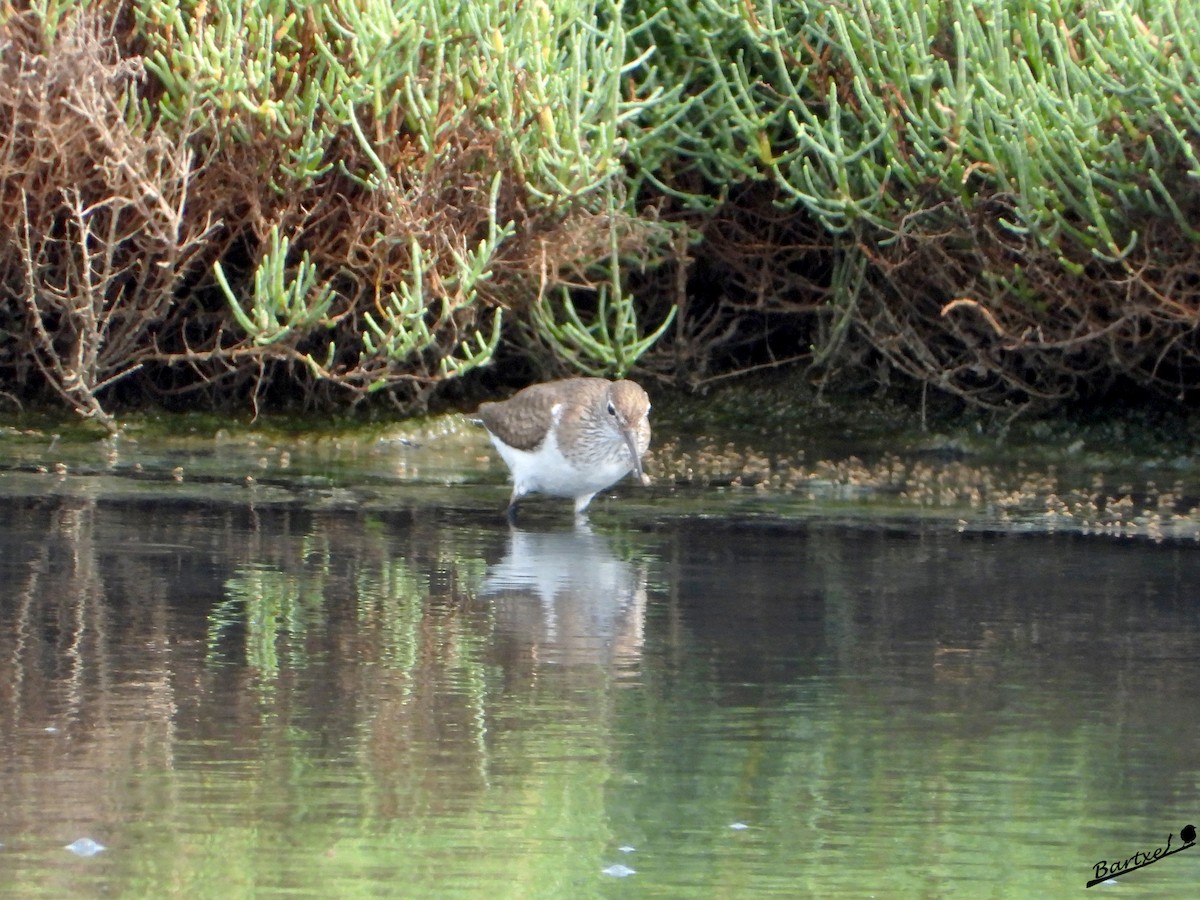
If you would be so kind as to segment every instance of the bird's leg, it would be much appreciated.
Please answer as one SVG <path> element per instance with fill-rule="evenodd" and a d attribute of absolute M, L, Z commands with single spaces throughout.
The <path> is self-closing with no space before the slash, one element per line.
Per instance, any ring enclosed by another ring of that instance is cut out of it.
<path fill-rule="evenodd" d="M 526 492 L 520 490 L 515 484 L 506 510 L 506 517 L 510 525 L 516 525 L 517 510 L 519 501 L 524 497 Z"/>

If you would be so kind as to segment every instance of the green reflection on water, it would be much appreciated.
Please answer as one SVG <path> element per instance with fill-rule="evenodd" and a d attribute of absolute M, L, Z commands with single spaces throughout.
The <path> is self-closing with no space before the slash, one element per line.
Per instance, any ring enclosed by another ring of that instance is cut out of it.
<path fill-rule="evenodd" d="M 1100 541 L 977 539 L 946 532 L 679 524 L 654 532 L 507 532 L 495 510 L 369 509 L 189 495 L 171 502 L 77 494 L 3 500 L 0 573 L 0 892 L 14 896 L 795 896 L 1055 895 L 1081 889 L 1096 861 L 1158 844 L 1196 812 L 1200 699 L 1188 689 L 1200 624 L 1190 590 L 1200 572 L 1195 552 L 1185 545 Z M 1186 892 L 1200 861 L 1185 854 L 1123 879 L 1122 891 Z M 110 848 L 88 861 L 72 858 L 61 847 L 86 834 Z M 637 871 L 623 880 L 602 874 L 615 863 Z"/>

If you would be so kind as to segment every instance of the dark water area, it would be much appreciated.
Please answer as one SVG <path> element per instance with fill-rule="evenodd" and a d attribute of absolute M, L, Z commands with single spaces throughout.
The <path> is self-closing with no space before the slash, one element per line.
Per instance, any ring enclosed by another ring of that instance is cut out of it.
<path fill-rule="evenodd" d="M 1099 864 L 1153 851 L 1200 817 L 1200 694 L 1193 683 L 1200 652 L 1200 552 L 1194 541 L 957 529 L 950 523 L 668 514 L 624 487 L 580 529 L 553 502 L 537 507 L 512 531 L 501 516 L 504 487 L 354 478 L 337 485 L 300 472 L 291 483 L 192 480 L 202 462 L 191 458 L 186 481 L 0 471 L 0 895 L 17 897 L 698 896 L 1055 896 L 1084 889 Z M 1187 895 L 1200 875 L 1200 849 L 1190 848 L 1092 890 L 1131 896 Z"/>

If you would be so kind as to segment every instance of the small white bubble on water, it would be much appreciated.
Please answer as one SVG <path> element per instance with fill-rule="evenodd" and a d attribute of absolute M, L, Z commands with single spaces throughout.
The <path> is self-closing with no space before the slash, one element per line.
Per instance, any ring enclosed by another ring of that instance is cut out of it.
<path fill-rule="evenodd" d="M 105 850 L 105 846 L 88 837 L 84 837 L 76 840 L 70 844 L 65 846 L 66 849 L 75 854 L 82 857 L 88 857 L 93 856 Z"/>
<path fill-rule="evenodd" d="M 609 866 L 602 870 L 602 874 L 614 877 L 627 877 L 637 873 L 635 870 L 622 864 L 615 864 Z"/>

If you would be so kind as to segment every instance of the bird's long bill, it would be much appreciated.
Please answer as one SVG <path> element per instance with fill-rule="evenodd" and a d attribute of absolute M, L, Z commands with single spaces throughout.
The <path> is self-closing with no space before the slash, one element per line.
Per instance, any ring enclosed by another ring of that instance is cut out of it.
<path fill-rule="evenodd" d="M 633 462 L 633 470 L 640 484 L 645 485 L 649 482 L 643 471 L 641 460 L 638 451 L 636 438 L 633 429 L 626 429 L 622 432 L 629 448 Z"/>

